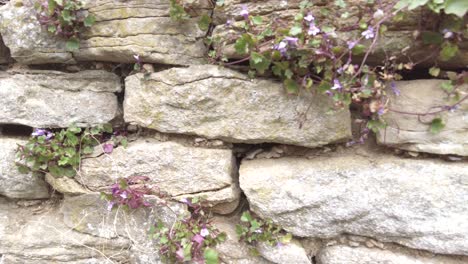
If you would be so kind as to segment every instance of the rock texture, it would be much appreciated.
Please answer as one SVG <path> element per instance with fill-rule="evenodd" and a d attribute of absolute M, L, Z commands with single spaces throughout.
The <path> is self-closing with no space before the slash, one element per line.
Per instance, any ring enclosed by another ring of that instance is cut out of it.
<path fill-rule="evenodd" d="M 421 65 L 431 67 L 437 60 L 438 66 L 449 68 L 464 68 L 468 63 L 468 41 L 460 43 L 460 52 L 449 61 L 441 61 L 437 59 L 438 52 L 429 57 L 428 51 L 432 48 L 423 44 L 420 38 L 414 40 L 413 33 L 415 28 L 432 31 L 443 19 L 426 10 L 417 9 L 411 12 L 405 11 L 405 17 L 399 21 L 393 21 L 386 23 L 388 30 L 384 35 L 380 36 L 380 40 L 377 44 L 374 51 L 368 58 L 367 62 L 374 65 L 380 64 L 388 56 L 395 56 L 402 61 L 407 61 L 410 57 L 412 62 L 421 61 Z M 240 13 L 244 5 L 252 16 L 258 15 L 262 17 L 265 25 L 272 21 L 274 25 L 293 25 L 294 17 L 299 11 L 301 0 L 263 0 L 255 1 L 225 0 L 223 6 L 216 6 L 214 13 L 214 22 L 216 26 L 213 32 L 214 39 L 219 37 L 221 41 L 213 43 L 216 49 L 229 58 L 240 58 L 233 48 L 233 44 L 242 31 L 240 26 L 236 23 L 244 20 Z M 359 17 L 362 12 L 362 7 L 369 6 L 367 0 L 343 1 L 348 5 L 343 8 L 336 6 L 334 1 L 312 1 L 312 12 L 318 24 L 332 26 L 338 29 L 356 25 L 359 21 Z M 347 31 L 337 31 L 336 41 L 346 47 L 344 40 L 359 39 L 361 31 L 347 29 Z M 327 8 L 330 12 L 328 16 L 324 16 L 320 10 Z M 364 19 L 368 20 L 373 12 L 364 12 Z M 362 44 L 370 46 L 373 40 L 363 40 Z M 386 5 L 393 3 L 389 0 L 377 2 Z M 350 15 L 346 18 L 339 18 L 345 11 Z M 359 63 L 363 56 L 355 56 L 355 61 Z M 225 24 L 228 19 L 234 22 L 232 26 Z M 374 10 L 380 7 L 374 6 Z"/>
<path fill-rule="evenodd" d="M 313 264 L 307 255 L 305 250 L 298 241 L 293 241 L 290 243 L 279 246 L 272 247 L 264 243 L 258 245 L 257 247 L 260 254 L 266 259 L 274 263 L 280 264 L 285 263 L 289 263 L 293 260 L 295 264 Z"/>
<path fill-rule="evenodd" d="M 0 64 L 7 63 L 10 61 L 10 57 L 8 48 L 5 46 L 1 37 L 0 35 Z"/>
<path fill-rule="evenodd" d="M 10 198 L 31 199 L 40 199 L 49 198 L 49 189 L 42 175 L 33 175 L 32 173 L 24 174 L 19 173 L 17 168 L 15 165 L 16 150 L 19 144 L 25 144 L 26 140 L 16 138 L 0 137 L 0 195 L 2 195 Z"/>
<path fill-rule="evenodd" d="M 206 196 L 206 200 L 211 206 L 228 203 L 238 203 L 240 192 L 234 177 L 236 168 L 235 161 L 231 150 L 223 149 L 207 149 L 184 146 L 174 142 L 158 142 L 154 140 L 147 140 L 141 139 L 129 144 L 127 148 L 120 147 L 115 149 L 112 154 L 83 160 L 80 174 L 76 179 L 84 185 L 93 190 L 101 189 L 114 183 L 117 179 L 132 176 L 146 176 L 150 178 L 152 183 L 163 191 L 176 198 L 199 196 Z"/>
<path fill-rule="evenodd" d="M 439 106 L 452 106 L 456 101 L 452 99 L 448 100 L 445 92 L 441 87 L 446 80 L 416 80 L 412 81 L 403 81 L 397 82 L 397 87 L 401 92 L 400 96 L 392 95 L 389 107 L 390 111 L 383 116 L 388 125 L 386 129 L 381 131 L 378 135 L 378 143 L 391 146 L 407 150 L 433 153 L 438 154 L 452 154 L 468 156 L 468 100 L 461 102 L 455 111 L 445 111 L 437 115 L 432 115 L 422 116 L 418 119 L 418 115 L 402 113 L 422 113 L 435 112 L 443 109 Z M 429 131 L 430 126 L 426 123 L 431 121 L 434 117 L 440 117 L 444 120 L 445 126 L 440 133 L 434 134 Z M 468 91 L 468 84 L 464 84 L 459 90 L 466 92 Z"/>
<path fill-rule="evenodd" d="M 110 240 L 80 233 L 73 230 L 64 224 L 61 215 L 54 206 L 49 206 L 45 205 L 19 208 L 15 204 L 7 202 L 0 198 L 0 248 L 0 261 L 5 264 L 16 263 L 30 264 L 67 263 L 81 264 L 100 263 L 124 262 L 130 259 L 129 252 L 127 249 L 131 247 L 131 242 L 127 239 L 121 238 L 117 238 Z"/>
<path fill-rule="evenodd" d="M 171 133 L 194 134 L 209 138 L 216 138 L 231 142 L 243 142 L 252 143 L 273 142 L 314 147 L 345 140 L 351 136 L 351 124 L 349 111 L 343 109 L 329 114 L 332 105 L 328 98 L 304 93 L 302 96 L 287 95 L 280 83 L 266 80 L 250 80 L 247 76 L 231 70 L 211 65 L 204 65 L 185 68 L 175 68 L 152 74 L 145 79 L 142 74 L 132 75 L 126 79 L 126 96 L 124 102 L 124 117 L 125 121 L 161 131 Z"/>
<path fill-rule="evenodd" d="M 111 121 L 118 115 L 118 107 L 117 96 L 113 93 L 121 91 L 119 76 L 103 71 L 84 71 L 77 73 L 65 73 L 53 71 L 27 71 L 29 72 L 17 73 L 13 72 L 9 73 L 0 72 L 0 124 L 18 124 L 36 127 L 67 127 L 73 124 L 80 126 L 90 126 Z"/>
<path fill-rule="evenodd" d="M 437 253 L 468 255 L 468 210 L 466 200 L 468 193 L 468 163 L 452 163 L 435 160 L 424 160 L 404 159 L 372 152 L 362 152 L 346 151 L 310 159 L 289 158 L 243 161 L 240 168 L 240 185 L 250 203 L 252 210 L 264 218 L 270 218 L 287 230 L 300 237 L 310 237 L 329 238 L 345 233 L 371 237 L 384 242 L 394 242 L 413 248 L 422 249 Z"/>
<path fill-rule="evenodd" d="M 132 0 L 122 1 L 100 0 L 89 0 L 83 1 L 85 9 L 96 17 L 96 23 L 88 30 L 82 33 L 79 51 L 68 52 L 65 47 L 65 40 L 52 36 L 39 23 L 36 18 L 34 8 L 25 1 L 13 0 L 6 5 L 0 8 L 0 32 L 4 39 L 6 46 L 10 48 L 12 57 L 19 62 L 24 64 L 73 63 L 77 61 L 106 61 L 130 63 L 135 62 L 134 55 L 139 55 L 142 60 L 146 62 L 182 65 L 200 63 L 203 59 L 206 49 L 203 43 L 203 38 L 206 33 L 198 28 L 198 15 L 205 14 L 210 6 L 209 1 L 197 1 L 194 11 L 194 17 L 185 22 L 173 21 L 169 16 L 169 0 Z"/>
<path fill-rule="evenodd" d="M 357 248 L 339 245 L 337 246 L 328 247 L 321 251 L 317 257 L 318 263 L 323 264 L 458 264 L 467 263 L 468 258 L 460 257 L 456 257 L 440 256 L 436 255 L 432 256 L 427 256 L 406 252 L 383 250 L 374 248 L 356 247 Z"/>

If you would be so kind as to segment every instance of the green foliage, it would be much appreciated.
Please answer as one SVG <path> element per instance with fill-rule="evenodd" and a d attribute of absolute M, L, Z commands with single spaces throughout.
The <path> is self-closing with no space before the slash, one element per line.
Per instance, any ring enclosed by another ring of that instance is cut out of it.
<path fill-rule="evenodd" d="M 211 215 L 207 214 L 203 209 L 198 198 L 184 202 L 188 205 L 190 212 L 190 216 L 180 216 L 178 220 L 170 227 L 166 226 L 160 221 L 154 226 L 150 230 L 151 237 L 156 240 L 159 247 L 159 252 L 164 259 L 170 263 L 184 263 L 188 261 L 192 261 L 196 263 L 217 264 L 219 263 L 218 253 L 213 248 L 218 244 L 224 242 L 226 238 L 226 234 L 219 231 L 210 222 Z"/>
<path fill-rule="evenodd" d="M 242 224 L 236 226 L 236 232 L 240 240 L 246 242 L 251 245 L 255 245 L 259 242 L 263 242 L 271 246 L 275 246 L 279 244 L 283 244 L 291 242 L 292 236 L 290 233 L 286 233 L 282 228 L 276 225 L 270 220 L 262 220 L 254 217 L 246 210 L 242 215 L 240 219 Z"/>
<path fill-rule="evenodd" d="M 95 17 L 83 10 L 81 1 L 76 0 L 36 0 L 35 5 L 37 12 L 37 16 L 40 23 L 47 28 L 47 31 L 52 34 L 63 38 L 67 40 L 66 45 L 67 50 L 73 51 L 79 49 L 79 41 L 80 33 L 87 28 L 91 27 L 96 21 Z"/>
<path fill-rule="evenodd" d="M 434 134 L 440 133 L 440 131 L 446 126 L 441 118 L 435 118 L 431 121 L 429 131 Z"/>
<path fill-rule="evenodd" d="M 190 17 L 180 2 L 180 0 L 170 0 L 170 8 L 169 12 L 170 16 L 173 20 L 185 20 L 190 18 Z"/>
<path fill-rule="evenodd" d="M 468 10 L 468 1 L 464 0 L 400 0 L 395 7 L 396 9 L 405 8 L 412 10 L 416 8 L 425 6 L 439 14 L 442 9 L 447 14 L 453 14 L 461 18 L 465 15 Z"/>
<path fill-rule="evenodd" d="M 112 130 L 112 126 L 106 124 L 91 128 L 85 128 L 71 127 L 53 132 L 43 129 L 36 129 L 32 136 L 26 144 L 18 146 L 17 153 L 17 164 L 18 168 L 21 173 L 36 172 L 47 172 L 56 177 L 74 177 L 79 169 L 82 156 L 93 152 L 95 146 L 111 138 L 116 142 L 125 145 L 127 140 L 121 136 L 111 137 Z"/>

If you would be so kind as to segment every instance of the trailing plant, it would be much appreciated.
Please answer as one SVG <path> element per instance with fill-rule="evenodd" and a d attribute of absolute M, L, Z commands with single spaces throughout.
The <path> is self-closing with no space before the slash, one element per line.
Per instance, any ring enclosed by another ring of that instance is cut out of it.
<path fill-rule="evenodd" d="M 249 63 L 251 77 L 269 72 L 281 79 L 287 92 L 291 94 L 297 94 L 302 90 L 309 92 L 329 95 L 337 108 L 348 107 L 351 103 L 360 107 L 363 118 L 359 121 L 365 124 L 361 137 L 358 141 L 349 142 L 352 144 L 363 141 L 371 129 L 374 133 L 387 126 L 382 116 L 387 112 L 395 110 L 389 107 L 390 96 L 389 91 L 397 96 L 401 93 L 394 82 L 403 79 L 399 72 L 413 69 L 418 62 L 398 62 L 396 57 L 389 57 L 378 66 L 371 66 L 367 64 L 368 57 L 375 49 L 379 40 L 387 31 L 386 22 L 401 19 L 401 11 L 407 8 L 411 9 L 427 4 L 441 4 L 446 12 L 451 13 L 454 5 L 462 5 L 462 1 L 439 0 L 427 1 L 403 1 L 379 4 L 369 0 L 369 5 L 360 6 L 358 21 L 352 25 L 335 25 L 332 18 L 339 17 L 346 19 L 350 14 L 341 10 L 322 8 L 317 11 L 309 1 L 302 1 L 292 24 L 276 19 L 265 22 L 261 16 L 254 16 L 250 14 L 247 6 L 243 6 L 239 14 L 244 20 L 238 21 L 228 20 L 227 26 L 238 32 L 222 39 L 209 39 L 208 43 L 217 42 L 223 46 L 233 41 L 236 53 L 245 58 L 232 62 L 224 63 L 228 60 L 217 50 L 210 51 L 209 56 L 226 66 L 245 62 Z M 466 38 L 467 32 L 460 18 L 452 16 L 442 27 L 440 32 L 423 31 L 419 37 L 423 44 L 437 46 L 433 50 L 439 53 L 440 60 L 445 61 L 457 56 L 459 43 Z M 458 100 L 453 100 L 443 107 L 443 111 L 454 110 L 467 96 Z M 440 130 L 433 127 L 442 127 L 440 116 L 435 116 L 429 130 L 434 132 Z M 466 77 L 466 73 L 457 76 L 457 82 L 453 82 L 453 93 Z M 334 4 L 345 9 L 347 3 L 342 0 L 337 0 Z M 434 75 L 440 73 L 440 69 L 435 66 L 430 72 Z M 466 14 L 466 7 L 456 15 Z M 433 5 L 432 9 L 441 12 Z M 428 116 L 430 112 L 421 114 Z"/>
<path fill-rule="evenodd" d="M 246 242 L 251 245 L 255 245 L 260 242 L 263 242 L 271 246 L 280 246 L 290 242 L 292 238 L 291 234 L 286 232 L 279 226 L 273 223 L 271 219 L 263 220 L 253 217 L 248 211 L 244 211 L 240 219 L 242 223 L 241 225 L 236 225 L 236 232 L 240 240 Z M 257 255 L 258 253 L 255 249 L 251 249 L 253 254 Z"/>
<path fill-rule="evenodd" d="M 79 43 L 80 35 L 84 29 L 91 27 L 95 22 L 95 17 L 83 9 L 83 4 L 78 0 L 35 0 L 35 6 L 40 24 L 46 27 L 49 33 L 60 37 L 67 40 L 66 45 L 67 50 L 77 50 L 79 47 Z"/>
<path fill-rule="evenodd" d="M 191 17 L 187 11 L 189 8 L 190 10 L 190 4 L 194 2 L 193 0 L 170 0 L 170 8 L 169 13 L 171 18 L 176 21 L 181 21 L 190 19 Z M 198 25 L 201 30 L 206 31 L 208 30 L 210 25 L 212 21 L 212 17 L 207 14 L 202 14 L 199 19 L 198 21 Z M 220 2 L 222 1 L 217 1 Z"/>
<path fill-rule="evenodd" d="M 226 238 L 226 234 L 216 229 L 210 221 L 211 215 L 205 212 L 198 198 L 192 199 L 184 199 L 183 201 L 188 207 L 191 215 L 185 216 L 180 216 L 178 220 L 170 227 L 165 226 L 162 222 L 158 222 L 150 231 L 152 238 L 156 240 L 159 246 L 159 253 L 170 263 L 183 263 L 190 261 L 197 263 L 215 264 L 219 263 L 218 252 L 213 248 L 218 244 L 224 242 Z"/>
<path fill-rule="evenodd" d="M 112 142 L 103 144 L 103 151 L 107 153 L 111 153 L 115 145 L 120 144 L 125 146 L 127 142 L 124 134 L 117 132 L 113 133 L 112 125 L 107 124 L 89 128 L 81 128 L 73 126 L 66 129 L 57 129 L 53 130 L 41 129 L 35 129 L 26 145 L 19 145 L 17 149 L 17 160 L 16 165 L 21 173 L 38 172 L 49 173 L 54 176 L 59 177 L 63 176 L 74 177 L 79 169 L 82 156 L 93 152 L 95 146 L 110 140 Z"/>

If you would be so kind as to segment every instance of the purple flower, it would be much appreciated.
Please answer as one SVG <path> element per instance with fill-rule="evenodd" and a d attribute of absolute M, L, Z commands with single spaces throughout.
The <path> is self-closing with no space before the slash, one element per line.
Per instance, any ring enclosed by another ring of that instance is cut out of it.
<path fill-rule="evenodd" d="M 304 20 L 310 23 L 311 22 L 315 20 L 315 19 L 314 17 L 311 13 L 310 11 L 306 17 L 304 17 Z"/>
<path fill-rule="evenodd" d="M 401 91 L 396 87 L 396 85 L 395 81 L 392 81 L 390 85 L 393 92 L 396 96 L 400 96 L 401 95 Z"/>
<path fill-rule="evenodd" d="M 385 110 L 383 106 L 380 106 L 377 112 L 378 115 L 380 116 L 384 114 Z"/>
<path fill-rule="evenodd" d="M 328 90 L 324 93 L 327 94 L 329 96 L 333 96 L 334 95 L 333 92 L 332 92 Z"/>
<path fill-rule="evenodd" d="M 108 203 L 107 208 L 108 211 L 111 211 L 113 207 L 115 204 L 115 203 L 116 202 L 112 201 Z"/>
<path fill-rule="evenodd" d="M 335 90 L 341 90 L 342 88 L 342 86 L 339 80 L 338 79 L 334 79 L 334 84 L 332 88 L 330 89 Z"/>
<path fill-rule="evenodd" d="M 362 33 L 361 35 L 365 37 L 367 39 L 371 39 L 375 37 L 374 28 L 370 26 L 369 25 L 368 29 L 363 32 Z"/>
<path fill-rule="evenodd" d="M 452 38 L 454 35 L 455 34 L 451 31 L 447 29 L 445 29 L 441 32 L 444 33 L 444 38 L 447 39 Z"/>
<path fill-rule="evenodd" d="M 315 23 L 311 23 L 309 27 L 308 34 L 309 35 L 313 35 L 313 36 L 317 35 L 320 31 L 321 30 L 317 27 L 316 27 Z"/>
<path fill-rule="evenodd" d="M 125 191 L 123 191 L 120 195 L 120 197 L 124 199 L 128 198 L 127 192 Z"/>
<path fill-rule="evenodd" d="M 240 13 L 240 15 L 244 17 L 244 19 L 246 19 L 247 20 L 249 16 L 249 12 L 246 5 L 242 5 L 242 9 Z"/>
<path fill-rule="evenodd" d="M 202 244 L 204 240 L 204 236 L 200 235 L 201 234 L 197 234 L 191 239 L 194 241 L 199 244 Z"/>
<path fill-rule="evenodd" d="M 201 228 L 200 235 L 203 237 L 205 237 L 209 235 L 209 230 L 207 228 L 203 228 L 202 230 Z"/>
<path fill-rule="evenodd" d="M 141 63 L 141 60 L 139 55 L 133 55 L 133 56 L 135 59 L 137 63 Z"/>
<path fill-rule="evenodd" d="M 49 132 L 47 130 L 43 129 L 35 129 L 33 133 L 32 132 L 31 136 L 36 136 L 36 137 L 45 135 Z"/>
<path fill-rule="evenodd" d="M 104 153 L 108 154 L 112 153 L 114 147 L 112 143 L 108 143 L 103 145 L 103 149 Z"/>
<path fill-rule="evenodd" d="M 297 46 L 298 44 L 298 38 L 294 37 L 285 37 L 286 42 L 287 40 L 288 45 L 293 46 Z"/>
<path fill-rule="evenodd" d="M 347 42 L 348 46 L 348 50 L 349 48 L 350 50 L 354 48 L 358 43 L 358 41 L 349 41 Z"/>
<path fill-rule="evenodd" d="M 234 20 L 232 19 L 228 19 L 226 22 L 226 26 L 229 27 L 230 27 L 234 24 Z"/>

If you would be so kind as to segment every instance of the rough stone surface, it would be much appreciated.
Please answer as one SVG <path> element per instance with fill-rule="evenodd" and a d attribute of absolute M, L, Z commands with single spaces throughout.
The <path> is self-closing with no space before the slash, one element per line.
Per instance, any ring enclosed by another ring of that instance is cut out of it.
<path fill-rule="evenodd" d="M 0 35 L 0 64 L 7 63 L 10 61 L 10 57 L 8 48 L 5 46 L 1 37 Z"/>
<path fill-rule="evenodd" d="M 397 251 L 381 250 L 382 249 L 359 247 L 355 248 L 341 245 L 328 247 L 321 251 L 317 258 L 319 264 L 460 264 L 468 262 L 468 258 L 464 257 L 434 255 L 432 256 L 423 256 L 413 253 Z"/>
<path fill-rule="evenodd" d="M 368 58 L 367 62 L 374 65 L 379 64 L 388 56 L 394 56 L 403 61 L 407 61 L 409 57 L 414 62 L 421 61 L 421 65 L 431 67 L 436 60 L 439 66 L 449 68 L 464 68 L 468 63 L 468 42 L 460 42 L 460 53 L 449 61 L 443 61 L 437 60 L 437 52 L 428 58 L 429 47 L 423 45 L 420 39 L 414 41 L 413 32 L 415 28 L 431 30 L 442 17 L 438 17 L 429 11 L 417 9 L 411 12 L 406 11 L 404 19 L 398 22 L 392 21 L 386 24 L 388 30 L 378 41 L 374 51 Z M 225 0 L 223 6 L 216 7 L 214 13 L 214 22 L 216 26 L 213 32 L 214 37 L 220 37 L 222 41 L 214 44 L 215 48 L 229 58 L 242 58 L 234 51 L 233 44 L 239 35 L 240 31 L 236 30 L 237 25 L 234 21 L 234 27 L 225 25 L 227 20 L 241 21 L 245 19 L 239 14 L 244 5 L 249 11 L 249 15 L 260 15 L 265 22 L 275 21 L 274 24 L 293 24 L 294 17 L 299 11 L 300 0 L 261 0 L 257 1 Z M 313 1 L 312 12 L 319 24 L 334 26 L 339 29 L 355 25 L 359 22 L 359 14 L 361 14 L 361 7 L 367 5 L 368 0 L 352 0 L 346 1 L 347 5 L 343 10 L 336 6 L 333 1 Z M 337 41 L 346 46 L 343 40 L 356 39 L 360 37 L 360 31 L 343 32 L 337 31 Z M 320 11 L 324 6 L 333 12 L 327 17 L 323 16 Z M 334 19 L 345 12 L 349 13 L 348 18 Z M 369 47 L 373 40 L 366 40 L 361 43 Z M 369 19 L 371 14 L 364 13 L 364 20 Z M 355 60 L 360 62 L 363 58 L 355 55 Z M 385 4 L 393 3 L 389 0 L 380 1 Z M 406 47 L 411 47 L 403 52 Z"/>
<path fill-rule="evenodd" d="M 243 142 L 252 143 L 273 142 L 314 147 L 334 142 L 346 140 L 351 134 L 351 124 L 349 111 L 344 109 L 329 114 L 332 105 L 328 98 L 304 93 L 302 96 L 287 95 L 280 83 L 266 80 L 250 80 L 247 76 L 231 70 L 211 65 L 202 65 L 185 68 L 176 68 L 152 74 L 147 79 L 141 74 L 132 75 L 126 79 L 126 96 L 124 102 L 124 117 L 125 121 L 161 131 L 171 133 L 194 134 L 209 138 L 216 138 L 231 142 Z"/>
<path fill-rule="evenodd" d="M 113 93 L 121 90 L 120 80 L 116 75 L 103 71 L 85 71 L 77 73 L 66 73 L 51 71 L 29 71 L 22 73 L 0 73 L 0 124 L 18 124 L 36 127 L 67 127 L 73 124 L 80 126 L 89 126 L 109 122 L 117 116 L 118 112 L 117 96 Z"/>
<path fill-rule="evenodd" d="M 148 231 L 152 225 L 156 223 L 160 220 L 167 226 L 171 226 L 178 216 L 187 213 L 185 206 L 182 204 L 170 202 L 165 206 L 161 205 L 161 200 L 155 197 L 147 197 L 146 200 L 155 206 L 145 208 L 141 208 L 127 212 L 122 209 L 116 209 L 110 212 L 106 210 L 107 206 L 107 202 L 100 199 L 99 193 L 92 193 L 78 196 L 66 196 L 60 210 L 64 217 L 64 223 L 69 227 L 79 232 L 109 239 L 114 239 L 120 237 L 128 239 L 132 242 L 131 253 L 141 261 L 136 263 L 158 263 L 159 259 L 157 252 L 155 243 L 148 236 Z"/>
<path fill-rule="evenodd" d="M 370 237 L 381 241 L 398 243 L 412 248 L 423 249 L 437 253 L 468 255 L 468 210 L 466 200 L 468 193 L 468 167 L 466 162 L 454 163 L 432 160 L 405 159 L 372 152 L 348 150 L 310 159 L 288 158 L 243 161 L 240 168 L 240 185 L 250 203 L 251 209 L 262 217 L 271 219 L 296 236 L 305 237 L 331 238 L 344 233 Z"/>
<path fill-rule="evenodd" d="M 42 176 L 34 175 L 32 173 L 24 174 L 19 173 L 15 164 L 16 150 L 19 144 L 25 144 L 27 141 L 23 139 L 4 137 L 0 137 L 0 195 L 2 195 L 10 198 L 31 199 L 40 199 L 49 198 L 49 191 L 47 185 Z"/>
<path fill-rule="evenodd" d="M 45 179 L 48 184 L 56 191 L 63 194 L 72 195 L 77 195 L 89 193 L 90 191 L 85 189 L 82 185 L 78 183 L 75 179 L 66 177 L 55 177 L 50 174 L 46 174 Z"/>
<path fill-rule="evenodd" d="M 120 263 L 124 262 L 130 258 L 128 248 L 131 247 L 131 242 L 127 239 L 121 238 L 117 238 L 110 240 L 80 233 L 75 231 L 68 227 L 63 223 L 62 216 L 53 205 L 40 208 L 40 206 L 24 207 L 19 208 L 15 204 L 7 202 L 0 198 L 0 262 L 7 264 L 28 264 L 69 263 L 77 264 L 104 263 Z"/>
<path fill-rule="evenodd" d="M 184 146 L 174 142 L 159 142 L 149 139 L 140 139 L 129 144 L 127 148 L 120 147 L 115 149 L 112 154 L 83 160 L 80 174 L 76 179 L 85 186 L 93 190 L 97 190 L 114 183 L 117 179 L 132 176 L 147 176 L 161 190 L 176 198 L 199 196 L 206 196 L 206 202 L 212 206 L 225 203 L 238 202 L 240 193 L 234 177 L 236 169 L 235 161 L 231 150 L 223 149 L 207 149 Z"/>
<path fill-rule="evenodd" d="M 100 0 L 83 0 L 84 8 L 96 17 L 96 23 L 82 34 L 79 51 L 68 52 L 65 47 L 65 40 L 50 35 L 45 28 L 40 26 L 35 15 L 34 7 L 29 5 L 27 1 L 13 0 L 6 5 L 0 8 L 0 30 L 6 46 L 10 48 L 12 57 L 19 62 L 24 64 L 73 63 L 77 61 L 107 61 L 129 63 L 135 62 L 134 55 L 139 55 L 142 60 L 146 62 L 183 65 L 187 64 L 200 63 L 203 59 L 206 49 L 203 43 L 203 38 L 206 33 L 198 28 L 197 22 L 199 17 L 195 16 L 186 22 L 174 21 L 169 17 L 169 0 L 134 0 L 122 1 Z M 208 1 L 196 1 L 200 3 L 195 7 L 195 13 L 201 15 L 208 6 Z"/>
<path fill-rule="evenodd" d="M 297 241 L 293 240 L 291 243 L 285 244 L 279 247 L 272 247 L 264 243 L 259 244 L 257 247 L 261 255 L 266 259 L 274 263 L 279 264 L 287 263 L 304 264 L 313 264 L 307 255 L 305 250 Z"/>
<path fill-rule="evenodd" d="M 398 111 L 412 113 L 423 113 L 439 111 L 441 109 L 433 107 L 438 106 L 450 105 L 456 102 L 456 101 L 446 99 L 446 94 L 441 87 L 442 83 L 447 80 L 416 80 L 412 81 L 403 81 L 397 82 L 397 87 L 401 92 L 400 96 L 392 95 L 389 107 L 395 111 L 389 111 L 383 116 L 388 124 L 387 128 L 378 134 L 378 142 L 381 144 L 392 146 L 406 150 L 439 154 L 452 154 L 468 156 L 468 99 L 458 105 L 458 109 L 454 112 L 446 111 L 437 115 L 421 116 L 419 121 L 417 115 L 411 115 L 395 112 Z M 444 120 L 445 126 L 440 133 L 434 134 L 429 131 L 430 126 L 426 123 L 431 121 L 434 117 L 440 117 Z M 459 88 L 462 91 L 468 91 L 468 85 L 466 84 Z"/>

